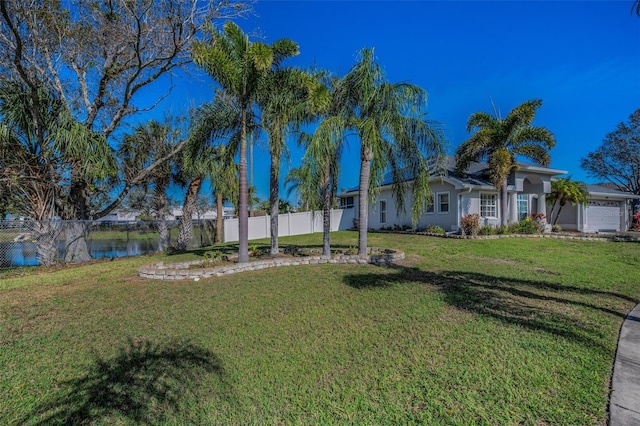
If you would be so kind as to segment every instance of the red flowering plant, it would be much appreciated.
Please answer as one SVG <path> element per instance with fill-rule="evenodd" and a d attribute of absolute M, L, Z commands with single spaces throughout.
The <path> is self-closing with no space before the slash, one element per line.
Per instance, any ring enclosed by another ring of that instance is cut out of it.
<path fill-rule="evenodd" d="M 467 214 L 461 218 L 461 231 L 463 236 L 470 236 L 474 237 L 477 236 L 480 228 L 480 214 Z"/>
<path fill-rule="evenodd" d="M 640 231 L 640 212 L 633 214 L 632 223 L 632 228 L 630 228 L 634 231 Z"/>

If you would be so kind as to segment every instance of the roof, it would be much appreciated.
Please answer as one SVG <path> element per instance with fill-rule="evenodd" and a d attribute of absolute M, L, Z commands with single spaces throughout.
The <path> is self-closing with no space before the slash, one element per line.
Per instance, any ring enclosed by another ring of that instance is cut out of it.
<path fill-rule="evenodd" d="M 446 156 L 444 163 L 444 172 L 442 176 L 438 175 L 433 175 L 432 180 L 442 179 L 452 184 L 457 188 L 468 188 L 472 187 L 480 189 L 494 188 L 494 186 L 485 176 L 485 171 L 489 168 L 486 162 L 472 162 L 464 175 L 460 176 L 455 173 L 456 158 L 453 156 Z M 627 199 L 640 199 L 640 195 L 638 195 L 612 188 L 603 184 L 585 184 L 590 196 L 595 197 L 613 197 Z M 539 173 L 553 176 L 566 174 L 569 172 L 562 170 L 549 168 L 525 162 L 517 162 L 519 170 Z M 381 184 L 382 187 L 394 184 L 392 172 L 387 172 L 384 177 Z M 360 187 L 356 186 L 345 191 L 339 195 L 344 195 L 357 192 Z M 402 181 L 409 181 L 413 179 L 413 176 L 407 176 Z"/>
<path fill-rule="evenodd" d="M 640 199 L 640 195 L 634 194 L 605 186 L 601 185 L 593 184 L 585 184 L 587 190 L 591 196 L 596 196 L 613 197 L 631 199 Z"/>
<path fill-rule="evenodd" d="M 442 176 L 433 174 L 432 180 L 442 179 L 452 184 L 456 187 L 461 188 L 477 187 L 484 188 L 494 188 L 494 185 L 484 176 L 485 172 L 488 168 L 487 162 L 474 162 L 469 165 L 465 174 L 461 176 L 456 174 L 455 170 L 456 162 L 455 156 L 446 156 L 444 163 L 444 172 Z M 550 175 L 563 174 L 568 173 L 563 170 L 551 169 L 529 163 L 521 162 L 517 163 L 521 170 L 533 171 Z M 387 172 L 384 177 L 380 186 L 383 187 L 394 184 L 392 172 Z M 359 185 L 344 191 L 345 194 L 359 191 Z M 407 176 L 403 181 L 413 180 L 413 176 Z"/>

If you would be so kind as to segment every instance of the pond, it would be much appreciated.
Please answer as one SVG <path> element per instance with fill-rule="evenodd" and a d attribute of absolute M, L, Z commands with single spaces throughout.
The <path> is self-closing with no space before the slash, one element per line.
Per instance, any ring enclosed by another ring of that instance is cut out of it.
<path fill-rule="evenodd" d="M 148 239 L 114 240 L 88 240 L 89 250 L 92 257 L 96 259 L 102 258 L 121 257 L 132 256 L 156 252 L 159 244 L 158 238 L 146 238 Z M 21 241 L 15 242 L 11 241 L 9 242 L 0 242 L 0 267 L 35 266 L 39 264 L 37 256 L 37 249 L 36 244 L 30 241 Z M 64 255 L 65 243 L 61 241 L 58 245 L 59 255 L 61 259 Z"/>

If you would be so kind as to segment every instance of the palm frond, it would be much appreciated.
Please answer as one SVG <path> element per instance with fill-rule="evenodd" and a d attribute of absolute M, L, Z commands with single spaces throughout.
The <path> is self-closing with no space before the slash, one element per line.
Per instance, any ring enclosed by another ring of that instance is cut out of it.
<path fill-rule="evenodd" d="M 276 67 L 280 66 L 283 61 L 288 58 L 299 55 L 299 48 L 298 44 L 291 40 L 283 38 L 275 41 L 271 44 L 271 48 L 273 52 L 273 63 Z"/>
<path fill-rule="evenodd" d="M 514 130 L 524 127 L 530 126 L 534 120 L 537 109 L 542 106 L 542 100 L 538 99 L 535 99 L 526 101 L 512 109 L 504 120 L 505 127 L 509 129 Z"/>
<path fill-rule="evenodd" d="M 524 157 L 544 167 L 548 167 L 550 163 L 551 159 L 550 155 L 546 148 L 542 146 L 533 144 L 526 145 L 522 145 L 511 150 L 516 155 Z"/>
<path fill-rule="evenodd" d="M 482 129 L 473 134 L 472 136 L 460 145 L 458 147 L 455 154 L 456 158 L 456 165 L 455 169 L 457 174 L 460 175 L 464 174 L 471 164 L 471 163 L 481 161 L 486 157 L 490 150 L 493 140 L 494 133 L 492 129 Z"/>
<path fill-rule="evenodd" d="M 476 129 L 496 129 L 499 125 L 499 120 L 489 114 L 485 112 L 475 112 L 470 116 L 468 120 L 466 129 L 468 133 L 472 132 Z"/>
<path fill-rule="evenodd" d="M 545 149 L 549 150 L 555 147 L 556 141 L 552 132 L 545 127 L 528 126 L 526 127 L 517 129 L 512 135 L 511 140 L 511 145 L 515 148 L 521 145 L 531 144 L 535 144 L 539 146 L 543 146 Z"/>

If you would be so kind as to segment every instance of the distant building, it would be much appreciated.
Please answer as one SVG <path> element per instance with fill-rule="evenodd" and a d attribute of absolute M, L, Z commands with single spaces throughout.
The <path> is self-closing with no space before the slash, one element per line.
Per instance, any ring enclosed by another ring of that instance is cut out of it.
<path fill-rule="evenodd" d="M 137 221 L 141 214 L 140 211 L 132 210 L 125 211 L 121 210 L 114 210 L 113 212 L 97 220 L 97 222 L 120 223 L 132 223 Z M 206 212 L 202 213 L 195 211 L 192 216 L 192 220 L 215 220 L 217 216 L 216 210 L 207 210 Z M 182 216 L 182 206 L 172 208 L 169 214 L 167 215 L 166 220 L 171 221 L 180 220 Z M 233 207 L 223 207 L 223 218 L 226 219 L 235 217 L 235 211 Z"/>

